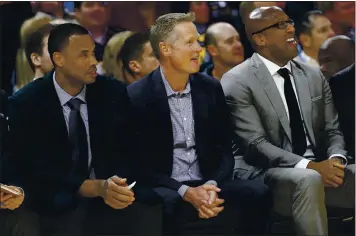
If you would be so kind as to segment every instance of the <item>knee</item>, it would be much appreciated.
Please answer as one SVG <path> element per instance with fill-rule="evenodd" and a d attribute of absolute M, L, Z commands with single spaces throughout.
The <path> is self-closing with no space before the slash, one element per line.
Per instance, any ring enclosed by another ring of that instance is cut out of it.
<path fill-rule="evenodd" d="M 305 169 L 299 180 L 297 184 L 300 187 L 311 188 L 315 188 L 323 186 L 323 181 L 321 176 L 317 171 L 310 169 Z"/>

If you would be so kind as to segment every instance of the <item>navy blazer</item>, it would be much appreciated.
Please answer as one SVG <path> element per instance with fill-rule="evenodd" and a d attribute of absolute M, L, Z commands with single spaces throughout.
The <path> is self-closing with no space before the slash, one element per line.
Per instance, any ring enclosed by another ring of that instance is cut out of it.
<path fill-rule="evenodd" d="M 77 193 L 84 179 L 74 179 L 68 176 L 73 164 L 68 138 L 68 133 L 60 101 L 54 87 L 52 70 L 48 75 L 29 84 L 9 98 L 9 145 L 6 151 L 7 158 L 14 171 L 9 178 L 11 183 L 23 187 L 26 193 L 25 204 L 38 210 L 55 211 L 73 210 L 80 200 Z M 131 118 L 131 106 L 125 85 L 117 80 L 101 76 L 97 76 L 96 82 L 87 86 L 86 97 L 92 158 L 92 164 L 97 179 L 106 179 L 116 174 L 125 177 L 130 176 L 130 162 L 132 158 L 131 148 L 133 131 L 130 127 Z"/>
<path fill-rule="evenodd" d="M 128 91 L 132 103 L 137 137 L 138 162 L 141 167 L 142 179 L 149 182 L 155 186 L 163 186 L 177 191 L 183 184 L 171 178 L 173 162 L 173 134 L 168 99 L 159 68 L 150 74 L 129 86 Z M 190 81 L 192 97 L 193 113 L 195 124 L 196 150 L 199 166 L 204 180 L 215 180 L 218 184 L 232 178 L 233 163 L 231 132 L 229 114 L 222 88 L 219 82 L 211 77 L 198 73 L 190 76 Z"/>

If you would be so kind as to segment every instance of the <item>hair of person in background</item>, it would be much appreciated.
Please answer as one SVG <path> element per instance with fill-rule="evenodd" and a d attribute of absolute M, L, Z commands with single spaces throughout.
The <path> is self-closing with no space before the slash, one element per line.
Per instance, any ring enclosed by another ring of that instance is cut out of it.
<path fill-rule="evenodd" d="M 259 7 L 268 6 L 275 6 L 278 4 L 274 1 L 267 2 L 255 1 L 245 1 L 241 2 L 239 7 L 239 11 L 241 18 L 243 24 L 245 24 L 246 17 L 255 9 Z"/>
<path fill-rule="evenodd" d="M 33 53 L 42 56 L 44 52 L 43 53 L 44 39 L 49 35 L 51 31 L 54 27 L 52 24 L 46 24 L 36 31 L 31 34 L 26 41 L 25 50 L 26 57 L 30 65 L 32 70 L 35 72 L 35 66 L 33 62 L 32 61 L 31 56 Z"/>
<path fill-rule="evenodd" d="M 117 60 L 121 60 L 123 65 L 123 69 L 127 71 L 132 75 L 136 74 L 135 73 L 130 67 L 129 65 L 131 60 L 140 60 L 143 52 L 144 45 L 148 42 L 149 42 L 149 34 L 147 33 L 136 33 L 127 38 L 123 45 L 119 54 L 118 55 Z"/>
<path fill-rule="evenodd" d="M 69 41 L 69 38 L 74 35 L 89 35 L 89 32 L 83 27 L 79 25 L 70 23 L 59 25 L 55 28 L 55 29 L 51 31 L 48 41 L 48 50 L 54 67 L 56 67 L 56 65 L 53 59 L 53 53 L 57 52 L 61 52 L 64 47 L 68 45 Z"/>
<path fill-rule="evenodd" d="M 314 10 L 312 11 L 306 12 L 302 18 L 300 23 L 296 25 L 296 35 L 299 39 L 299 37 L 302 33 L 310 35 L 313 27 L 314 27 L 313 20 L 314 17 L 319 16 L 324 16 L 323 12 L 319 10 Z"/>
<path fill-rule="evenodd" d="M 27 20 L 23 23 L 20 30 L 20 34 L 21 46 L 17 52 L 16 59 L 16 89 L 20 89 L 32 81 L 34 77 L 34 73 L 28 61 L 25 53 L 25 49 L 26 41 L 31 34 L 36 31 L 43 26 L 50 23 L 52 19 L 50 16 L 38 15 Z"/>
<path fill-rule="evenodd" d="M 160 57 L 160 51 L 159 44 L 163 41 L 170 41 L 172 44 L 174 41 L 174 37 L 170 37 L 172 36 L 172 32 L 177 24 L 181 22 L 193 22 L 195 21 L 195 17 L 194 13 L 190 12 L 188 13 L 172 13 L 160 16 L 156 21 L 154 25 L 151 26 L 150 31 L 150 38 L 149 36 L 150 41 L 153 51 L 154 54 L 159 61 Z"/>
<path fill-rule="evenodd" d="M 122 63 L 121 60 L 117 61 L 118 56 L 126 39 L 134 33 L 130 31 L 126 31 L 115 34 L 111 39 L 110 39 L 105 47 L 103 58 L 102 66 L 104 70 L 106 75 L 111 76 L 119 80 L 123 81 L 122 67 Z"/>

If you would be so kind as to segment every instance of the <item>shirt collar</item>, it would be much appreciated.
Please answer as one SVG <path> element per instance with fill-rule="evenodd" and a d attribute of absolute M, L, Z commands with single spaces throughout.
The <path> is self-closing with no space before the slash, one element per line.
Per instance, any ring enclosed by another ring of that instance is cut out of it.
<path fill-rule="evenodd" d="M 161 67 L 160 66 L 160 71 L 161 75 L 166 91 L 168 97 L 175 96 L 173 95 L 185 94 L 189 94 L 191 90 L 190 83 L 189 79 L 186 85 L 186 88 L 181 92 L 177 92 L 173 91 L 173 90 L 166 79 L 163 73 L 163 71 Z"/>
<path fill-rule="evenodd" d="M 264 63 L 271 75 L 271 76 L 275 75 L 278 71 L 279 69 L 284 68 L 288 69 L 289 73 L 291 73 L 291 64 L 289 60 L 288 62 L 285 66 L 281 67 L 269 60 L 265 58 L 259 54 L 257 54 L 262 61 Z"/>
<path fill-rule="evenodd" d="M 57 82 L 55 78 L 55 71 L 53 74 L 53 81 L 55 89 L 60 101 L 61 105 L 62 106 L 66 105 L 68 101 L 72 99 L 73 98 L 77 98 L 86 103 L 85 94 L 86 96 L 86 86 L 84 86 L 80 93 L 76 96 L 73 96 L 69 94 L 64 90 L 63 90 Z"/>

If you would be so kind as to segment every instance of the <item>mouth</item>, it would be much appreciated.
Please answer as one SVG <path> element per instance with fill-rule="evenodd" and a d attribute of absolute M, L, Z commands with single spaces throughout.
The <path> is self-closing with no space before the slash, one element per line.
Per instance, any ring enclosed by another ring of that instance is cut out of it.
<path fill-rule="evenodd" d="M 94 71 L 90 71 L 89 74 L 93 76 L 97 76 L 97 74 L 96 70 Z"/>
<path fill-rule="evenodd" d="M 193 58 L 192 57 L 191 62 L 196 63 L 200 62 L 199 61 L 198 58 Z"/>
<path fill-rule="evenodd" d="M 292 38 L 288 38 L 286 41 L 288 44 L 293 45 L 297 45 L 297 42 L 295 38 L 293 36 Z"/>

